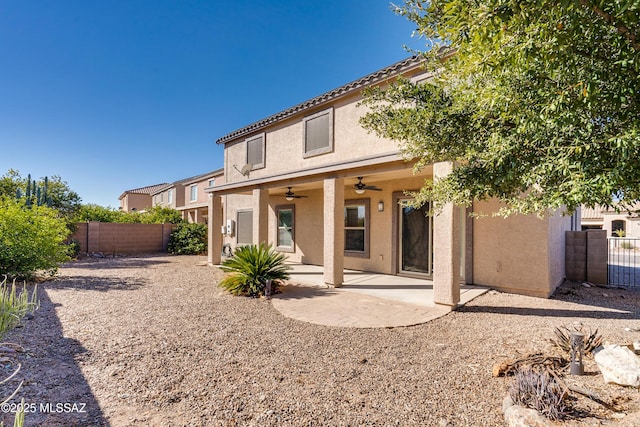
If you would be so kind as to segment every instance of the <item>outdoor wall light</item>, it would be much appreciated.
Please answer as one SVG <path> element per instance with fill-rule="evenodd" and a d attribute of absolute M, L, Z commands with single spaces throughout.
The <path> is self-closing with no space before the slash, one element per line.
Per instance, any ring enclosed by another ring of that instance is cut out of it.
<path fill-rule="evenodd" d="M 583 365 L 584 343 L 584 335 L 577 332 L 575 332 L 570 335 L 571 360 L 570 365 L 570 375 L 583 375 L 584 373 Z"/>
<path fill-rule="evenodd" d="M 384 210 L 384 203 L 383 201 L 379 201 L 377 207 L 379 212 L 383 212 Z"/>

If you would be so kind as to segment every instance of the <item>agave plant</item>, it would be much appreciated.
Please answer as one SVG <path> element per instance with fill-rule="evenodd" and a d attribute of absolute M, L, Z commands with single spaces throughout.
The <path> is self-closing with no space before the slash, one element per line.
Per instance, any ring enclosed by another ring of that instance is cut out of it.
<path fill-rule="evenodd" d="M 256 297 L 264 294 L 268 279 L 272 281 L 272 289 L 276 289 L 280 282 L 289 278 L 289 267 L 284 264 L 285 255 L 276 251 L 269 245 L 262 243 L 258 245 L 250 245 L 237 248 L 234 255 L 223 262 L 221 268 L 226 274 L 218 285 L 236 295 L 242 295 Z"/>

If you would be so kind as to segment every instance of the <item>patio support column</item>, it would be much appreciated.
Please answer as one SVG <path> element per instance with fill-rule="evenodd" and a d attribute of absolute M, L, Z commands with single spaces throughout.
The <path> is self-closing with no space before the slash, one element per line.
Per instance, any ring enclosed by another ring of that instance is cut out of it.
<path fill-rule="evenodd" d="M 223 220 L 222 217 L 222 198 L 211 193 L 209 193 L 208 208 L 208 212 L 207 216 L 208 220 L 208 265 L 217 265 L 221 263 L 222 237 L 221 229 Z"/>
<path fill-rule="evenodd" d="M 328 178 L 323 181 L 324 193 L 324 262 L 324 282 L 328 285 L 336 287 L 340 287 L 344 280 L 344 179 L 332 178 Z"/>
<path fill-rule="evenodd" d="M 460 260 L 461 256 L 460 239 L 461 226 L 460 217 L 460 209 L 452 203 L 448 203 L 440 209 L 433 219 L 433 246 L 434 256 L 433 277 L 434 303 L 454 307 L 460 302 Z M 449 174 L 453 168 L 453 162 L 440 162 L 433 165 L 433 172 L 435 181 Z"/>
<path fill-rule="evenodd" d="M 258 188 L 253 190 L 253 244 L 257 245 L 261 243 L 268 243 L 268 190 Z"/>

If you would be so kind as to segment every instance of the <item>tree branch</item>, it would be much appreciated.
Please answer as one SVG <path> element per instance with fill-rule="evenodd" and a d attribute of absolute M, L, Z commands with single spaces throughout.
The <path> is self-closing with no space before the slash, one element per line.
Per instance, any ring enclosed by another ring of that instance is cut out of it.
<path fill-rule="evenodd" d="M 622 35 L 630 41 L 632 46 L 636 51 L 640 50 L 640 43 L 638 40 L 637 34 L 632 33 L 625 25 L 620 23 L 616 23 L 615 19 L 612 15 L 595 5 L 591 4 L 589 0 L 580 0 L 580 4 L 585 7 L 589 9 L 601 17 L 606 21 L 615 27 L 618 33 Z"/>

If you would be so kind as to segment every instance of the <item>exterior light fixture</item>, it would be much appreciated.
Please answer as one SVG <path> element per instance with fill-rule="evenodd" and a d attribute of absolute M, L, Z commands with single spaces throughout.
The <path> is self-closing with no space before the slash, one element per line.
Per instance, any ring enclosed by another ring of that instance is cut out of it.
<path fill-rule="evenodd" d="M 575 332 L 570 334 L 570 347 L 571 351 L 570 372 L 571 375 L 583 375 L 584 373 L 583 365 L 584 343 L 584 335 L 577 332 Z"/>
<path fill-rule="evenodd" d="M 383 212 L 384 210 L 384 203 L 383 201 L 379 201 L 377 207 L 379 212 Z"/>
<path fill-rule="evenodd" d="M 356 187 L 355 192 L 360 195 L 365 193 L 365 189 L 357 188 Z"/>
<path fill-rule="evenodd" d="M 294 200 L 293 196 L 290 196 L 288 195 L 284 198 L 288 201 L 290 201 Z"/>

